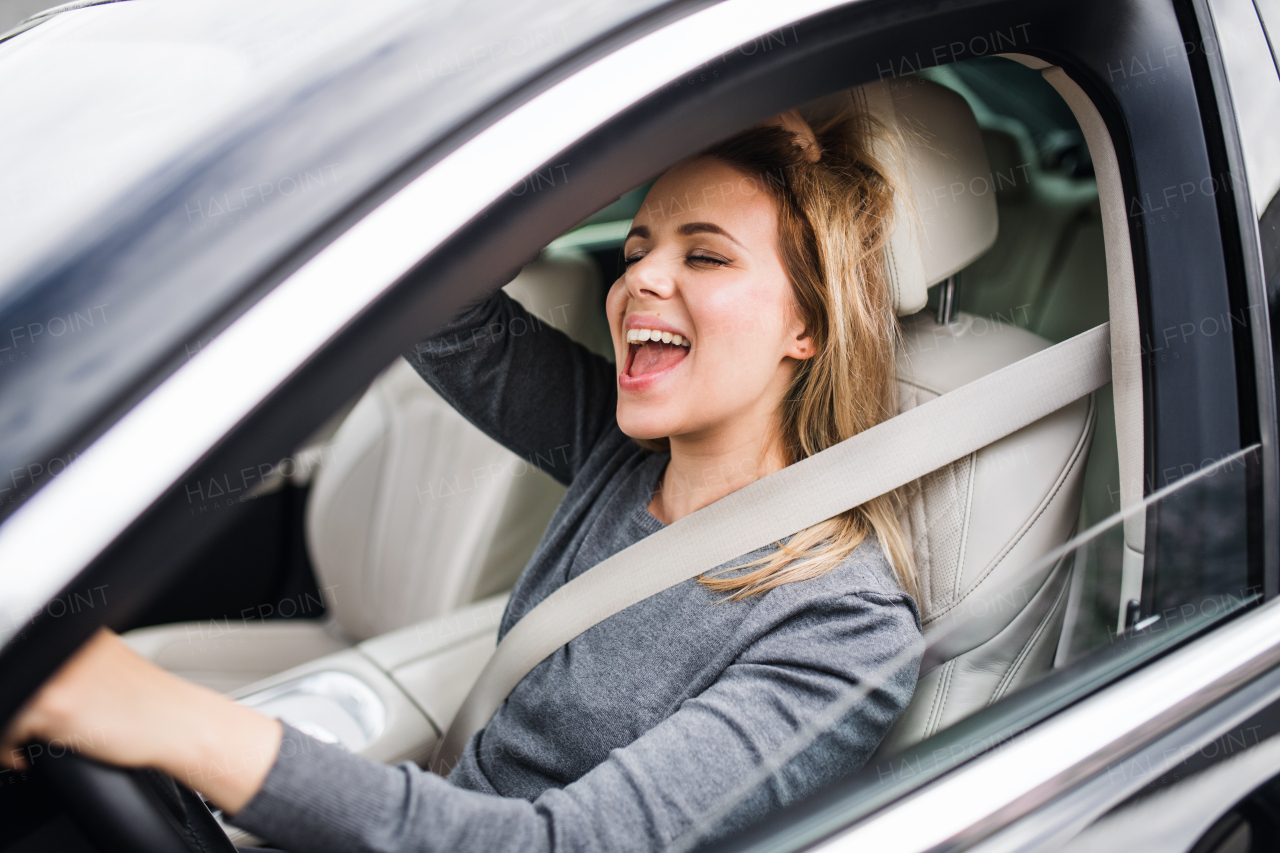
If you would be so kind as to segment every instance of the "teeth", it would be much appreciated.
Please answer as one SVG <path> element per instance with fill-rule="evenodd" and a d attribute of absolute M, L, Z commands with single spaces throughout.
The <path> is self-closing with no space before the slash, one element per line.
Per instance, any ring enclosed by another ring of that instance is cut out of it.
<path fill-rule="evenodd" d="M 652 341 L 679 346 L 690 346 L 690 341 L 680 335 L 660 330 L 638 329 L 627 329 L 626 337 L 627 343 L 640 343 Z"/>

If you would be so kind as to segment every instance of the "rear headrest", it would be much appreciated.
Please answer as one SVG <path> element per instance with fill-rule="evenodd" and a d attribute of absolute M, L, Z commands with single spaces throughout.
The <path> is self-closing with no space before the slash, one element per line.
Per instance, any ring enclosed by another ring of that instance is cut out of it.
<path fill-rule="evenodd" d="M 896 136 L 901 152 L 896 154 L 887 147 L 881 152 L 884 162 L 897 172 L 901 186 L 910 187 L 911 198 L 900 197 L 896 206 L 896 227 L 889 246 L 889 277 L 898 316 L 916 313 L 926 305 L 927 289 L 966 267 L 993 246 L 997 235 L 998 219 L 990 168 L 977 121 L 962 95 L 922 77 L 907 76 L 876 82 L 828 96 L 800 107 L 802 113 L 812 124 L 855 102 Z"/>

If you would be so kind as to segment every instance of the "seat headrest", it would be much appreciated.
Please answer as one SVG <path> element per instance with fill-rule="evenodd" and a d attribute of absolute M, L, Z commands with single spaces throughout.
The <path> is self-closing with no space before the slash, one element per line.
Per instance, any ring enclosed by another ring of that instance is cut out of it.
<path fill-rule="evenodd" d="M 811 124 L 855 104 L 876 119 L 897 139 L 898 154 L 882 145 L 882 162 L 896 171 L 899 185 L 910 188 L 910 198 L 900 197 L 895 206 L 895 229 L 889 244 L 888 273 L 897 315 L 906 316 L 925 307 L 928 288 L 956 273 L 985 253 L 996 241 L 998 222 L 994 187 L 979 125 L 967 102 L 958 93 L 923 77 L 908 76 L 870 83 L 816 100 L 799 108 Z"/>

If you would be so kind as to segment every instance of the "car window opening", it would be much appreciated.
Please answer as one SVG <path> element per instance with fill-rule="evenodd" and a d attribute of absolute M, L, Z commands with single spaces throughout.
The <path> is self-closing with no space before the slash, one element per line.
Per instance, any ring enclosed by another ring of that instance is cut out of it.
<path fill-rule="evenodd" d="M 123 640 L 145 659 L 286 723 L 290 749 L 310 738 L 377 761 L 426 763 L 499 638 L 557 587 L 526 566 L 565 580 L 688 514 L 701 488 L 721 496 L 808 455 L 819 431 L 801 423 L 770 451 L 677 482 L 663 472 L 675 454 L 653 386 L 718 354 L 746 374 L 753 347 L 722 344 L 753 318 L 712 298 L 711 283 L 753 268 L 761 242 L 739 241 L 724 226 L 665 227 L 669 207 L 639 235 L 632 230 L 652 193 L 707 180 L 686 163 L 624 193 L 548 245 L 491 299 L 395 361 L 285 459 L 185 488 L 192 517 L 223 512 L 235 517 L 227 532 L 185 569 L 183 582 L 140 616 Z M 485 741 L 472 740 L 455 773 L 526 799 L 592 774 L 621 774 L 613 750 L 663 764 L 673 776 L 709 770 L 672 766 L 704 736 L 734 741 L 734 714 L 752 721 L 751 708 L 794 699 L 781 669 L 808 685 L 791 729 L 743 746 L 743 761 L 715 766 L 732 779 L 667 843 L 686 850 L 841 785 L 864 813 L 1003 743 L 1034 721 L 1013 696 L 1042 696 L 1042 716 L 1095 688 L 1099 674 L 1135 666 L 1259 601 L 1245 527 L 1254 446 L 1144 498 L 1122 481 L 1132 400 L 1109 385 L 822 528 L 790 551 L 755 554 L 681 589 L 689 600 L 673 601 L 671 589 L 615 616 L 625 667 L 597 659 L 614 641 L 601 629 L 521 682 L 542 697 L 523 708 L 512 702 Z M 830 94 L 798 107 L 748 142 L 710 150 L 719 181 L 802 124 L 817 144 L 848 104 L 862 120 L 889 123 L 881 149 L 860 138 L 886 164 L 879 182 L 854 187 L 913 225 L 878 237 L 875 272 L 902 335 L 885 359 L 880 401 L 902 413 L 1111 320 L 1105 228 L 1107 159 L 1089 148 L 1086 124 L 1035 65 L 990 56 Z M 765 631 L 698 685 L 716 642 L 747 629 L 730 615 L 738 601 L 790 600 L 858 582 L 861 601 L 811 636 L 799 627 L 807 607 L 778 611 L 793 639 Z M 775 324 L 755 333 L 755 352 L 770 344 L 809 370 L 823 342 L 780 301 Z M 824 650 L 843 624 L 886 643 L 864 668 L 835 672 Z M 679 276 L 703 301 L 701 308 L 670 310 L 667 293 Z M 632 403 L 600 420 L 598 391 Z M 807 575 L 800 555 L 830 550 L 837 556 Z M 681 624 L 704 631 L 679 664 Z M 851 344 L 849 361 L 868 371 L 881 363 Z M 560 411 L 572 411 L 576 432 L 545 427 Z M 711 382 L 698 388 L 708 411 L 723 404 Z M 220 814 L 233 842 L 257 841 Z M 457 369 L 474 352 L 499 363 Z M 580 725 L 608 717 L 631 732 Z M 601 532 L 576 533 L 580 517 L 602 523 Z M 621 434 L 606 461 L 594 443 Z M 573 399 L 557 400 L 543 388 L 574 389 Z M 642 618 L 667 620 L 656 639 Z M 766 678 L 774 653 L 788 662 Z M 586 475 L 610 486 L 581 487 Z M 867 743 L 857 732 L 880 724 Z"/>
<path fill-rule="evenodd" d="M 466 422 L 402 360 L 396 360 L 350 408 L 323 427 L 292 458 L 303 461 L 276 483 L 306 507 L 304 563 L 310 562 L 326 603 L 325 618 L 301 626 L 296 657 L 280 660 L 282 670 L 352 641 L 371 640 L 398 628 L 480 605 L 510 589 L 550 519 L 565 487 L 546 473 L 567 448 L 546 448 L 525 457 L 508 451 Z M 1038 72 L 1002 58 L 952 65 L 893 81 L 889 96 L 934 86 L 958 95 L 975 119 L 988 166 L 959 187 L 913 189 L 919 206 L 993 199 L 999 227 L 994 243 L 954 277 L 959 313 L 943 327 L 934 318 L 942 288 L 930 288 L 925 309 L 904 318 L 908 360 L 918 372 L 932 353 L 954 361 L 963 337 L 1021 351 L 1022 340 L 1058 342 L 1107 320 L 1106 270 L 1096 181 L 1082 133 L 1070 111 Z M 533 321 L 509 334 L 533 333 L 535 323 L 557 328 L 606 358 L 615 358 L 604 308 L 608 284 L 624 271 L 623 243 L 653 181 L 630 190 L 552 243 L 504 289 L 530 312 Z M 975 483 L 1023 480 L 1044 449 L 1011 443 L 953 464 L 906 489 L 903 515 L 922 572 L 921 607 L 926 617 L 952 615 L 979 599 L 965 595 L 964 551 L 972 558 L 979 544 L 967 541 L 965 494 Z M 1059 566 L 1046 590 L 1054 605 L 1036 636 L 1055 636 L 1029 650 L 1028 665 L 989 693 L 989 702 L 1074 661 L 1115 636 L 1121 572 L 1104 548 L 1081 548 L 1081 566 Z M 1075 508 L 1059 510 L 1060 539 L 1112 516 L 1119 510 L 1117 461 L 1108 385 L 1070 416 L 1076 433 L 1065 450 Z M 370 478 L 403 495 L 415 511 L 392 529 L 349 529 L 357 483 Z M 977 709 L 973 706 L 916 720 L 910 711 L 880 750 L 890 756 Z M 383 467 L 401 454 L 370 455 L 369 450 L 395 435 L 399 439 L 430 433 L 445 453 L 413 451 L 402 479 Z M 186 638 L 168 626 L 135 630 L 129 641 L 153 657 Z M 899 380 L 905 406 L 917 405 L 945 389 L 904 371 Z M 220 688 L 243 691 L 270 674 L 256 668 L 212 676 Z M 1001 590 L 988 605 L 993 608 L 1024 607 L 1036 595 L 1025 585 Z M 926 689 L 950 675 L 949 664 L 925 676 Z M 275 628 L 287 606 L 259 621 L 263 629 Z M 479 506 L 490 507 L 485 525 L 469 523 Z M 352 566 L 353 548 L 380 555 Z M 405 585 L 436 594 L 404 595 Z M 450 530 L 447 546 L 430 543 Z M 344 602 L 342 588 L 361 590 Z M 366 590 L 385 589 L 380 600 Z M 211 622 L 196 635 L 212 634 Z"/>

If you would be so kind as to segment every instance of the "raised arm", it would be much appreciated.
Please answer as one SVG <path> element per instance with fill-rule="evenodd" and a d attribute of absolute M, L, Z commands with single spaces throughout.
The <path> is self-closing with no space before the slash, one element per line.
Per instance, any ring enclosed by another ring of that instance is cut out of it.
<path fill-rule="evenodd" d="M 757 642 L 706 691 L 683 702 L 678 711 L 568 787 L 548 790 L 532 802 L 461 789 L 409 763 L 387 768 L 287 730 L 279 758 L 262 789 L 233 822 L 297 853 L 334 850 L 450 851 L 457 853 L 500 851 L 659 851 L 687 833 L 722 832 L 803 796 L 864 764 L 913 693 L 922 645 L 911 609 L 898 598 L 852 593 L 819 613 L 797 618 Z"/>
<path fill-rule="evenodd" d="M 492 438 L 567 485 L 601 435 L 615 421 L 616 381 L 614 366 L 529 312 L 500 290 L 493 296 L 466 309 L 438 332 L 420 343 L 405 357 L 424 379 L 468 420 Z"/>

